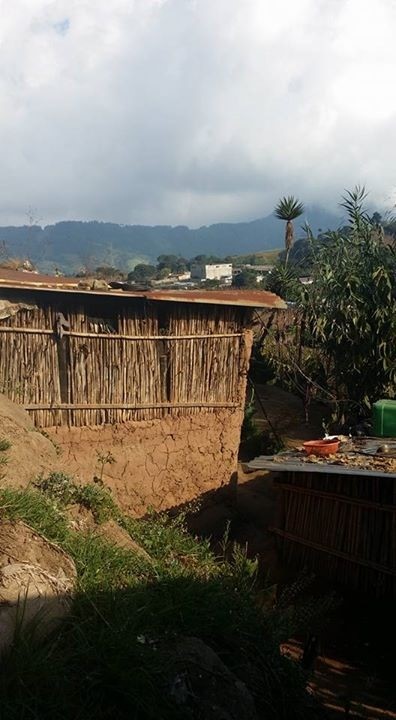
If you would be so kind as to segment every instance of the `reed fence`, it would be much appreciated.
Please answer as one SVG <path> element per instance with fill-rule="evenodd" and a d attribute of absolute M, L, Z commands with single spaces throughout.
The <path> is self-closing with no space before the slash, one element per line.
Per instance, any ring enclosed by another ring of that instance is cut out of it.
<path fill-rule="evenodd" d="M 320 576 L 351 589 L 378 596 L 396 597 L 396 478 L 384 474 L 379 477 L 371 476 L 299 472 L 284 472 L 276 484 L 281 493 L 280 514 L 278 527 L 272 529 L 279 539 L 279 546 L 282 562 L 289 567 L 312 570 Z"/>
<path fill-rule="evenodd" d="M 106 308 L 76 306 L 59 316 L 59 308 L 38 307 L 33 310 L 21 310 L 14 316 L 0 322 L 0 389 L 14 401 L 25 406 L 37 426 L 44 427 L 65 424 L 79 426 L 160 418 L 170 414 L 181 415 L 222 408 L 242 408 L 244 401 L 244 378 L 247 374 L 249 347 L 243 327 L 244 318 L 240 309 L 211 307 L 206 312 L 201 308 L 173 305 L 172 310 L 166 310 L 157 303 L 157 307 L 137 305 L 127 311 L 117 308 L 103 318 Z"/>

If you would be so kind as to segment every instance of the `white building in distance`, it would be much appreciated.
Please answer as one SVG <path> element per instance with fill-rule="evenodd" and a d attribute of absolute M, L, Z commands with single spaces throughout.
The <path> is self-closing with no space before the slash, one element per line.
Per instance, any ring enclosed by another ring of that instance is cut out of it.
<path fill-rule="evenodd" d="M 225 263 L 219 264 L 203 264 L 195 263 L 191 265 L 191 279 L 203 281 L 210 280 L 216 280 L 228 284 L 232 284 L 232 264 Z"/>

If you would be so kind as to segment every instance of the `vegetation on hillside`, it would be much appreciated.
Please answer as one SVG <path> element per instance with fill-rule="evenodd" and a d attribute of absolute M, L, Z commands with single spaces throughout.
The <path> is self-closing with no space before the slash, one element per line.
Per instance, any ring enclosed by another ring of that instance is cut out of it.
<path fill-rule="evenodd" d="M 238 255 L 226 256 L 225 262 L 231 262 L 234 266 L 245 265 L 251 265 L 255 266 L 260 265 L 272 265 L 278 260 L 281 249 L 274 249 L 271 250 L 253 253 Z"/>
<path fill-rule="evenodd" d="M 273 214 L 263 218 L 249 222 L 219 223 L 194 229 L 183 226 L 158 225 L 154 227 L 138 225 L 120 225 L 115 223 L 67 221 L 41 227 L 37 224 L 15 227 L 0 227 L 0 259 L 20 257 L 30 259 L 41 271 L 52 272 L 56 266 L 65 274 L 72 274 L 85 269 L 91 272 L 98 266 L 108 266 L 131 271 L 137 263 L 152 264 L 159 254 L 186 255 L 193 256 L 199 253 L 221 257 L 248 252 L 252 253 L 281 245 L 281 229 Z M 312 227 L 337 227 L 338 218 L 319 208 L 310 210 Z"/>

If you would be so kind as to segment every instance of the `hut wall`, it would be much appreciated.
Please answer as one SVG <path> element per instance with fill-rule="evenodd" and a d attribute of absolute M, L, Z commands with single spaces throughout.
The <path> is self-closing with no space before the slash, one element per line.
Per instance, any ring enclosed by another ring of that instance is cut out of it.
<path fill-rule="evenodd" d="M 245 391 L 241 378 L 246 374 L 251 335 L 244 330 L 245 310 L 237 308 L 153 302 L 137 299 L 88 295 L 67 297 L 60 295 L 29 292 L 13 300 L 22 306 L 17 313 L 0 320 L 0 390 L 15 402 L 25 406 L 37 426 L 89 426 L 140 420 L 160 419 L 169 415 L 180 416 L 227 408 L 231 409 L 243 407 Z"/>
<path fill-rule="evenodd" d="M 151 302 L 107 296 L 68 296 L 30 292 L 19 298 L 21 306 L 16 314 L 0 319 L 0 390 L 27 409 L 36 426 L 43 427 L 60 449 L 59 467 L 86 482 L 100 475 L 125 508 L 137 515 L 146 513 L 148 507 L 167 509 L 229 484 L 236 470 L 252 336 L 245 328 L 248 319 L 244 309 L 210 305 L 205 307 L 191 304 Z M 23 303 L 33 305 L 23 309 Z"/>
<path fill-rule="evenodd" d="M 46 432 L 60 450 L 59 459 L 59 469 L 72 474 L 82 482 L 88 482 L 100 475 L 103 462 L 109 452 L 113 461 L 103 465 L 103 480 L 123 509 L 136 516 L 144 516 L 149 507 L 159 511 L 177 507 L 204 495 L 223 488 L 227 492 L 236 470 L 240 431 L 243 414 L 240 409 L 205 411 L 178 417 L 169 415 L 165 418 L 91 427 L 68 427 L 49 428 Z"/>

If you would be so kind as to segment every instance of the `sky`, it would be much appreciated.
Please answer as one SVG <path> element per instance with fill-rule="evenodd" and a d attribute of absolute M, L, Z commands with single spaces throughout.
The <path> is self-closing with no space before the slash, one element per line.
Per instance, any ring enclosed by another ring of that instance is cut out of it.
<path fill-rule="evenodd" d="M 363 183 L 370 192 L 371 203 L 379 207 L 394 205 L 396 198 L 396 55 L 394 47 L 396 0 L 159 0 L 0 0 L 0 224 L 25 224 L 29 215 L 41 225 L 64 219 L 93 219 L 126 223 L 187 225 L 194 227 L 214 222 L 247 220 L 269 215 L 279 197 L 292 193 L 305 202 L 335 210 L 344 189 Z"/>

